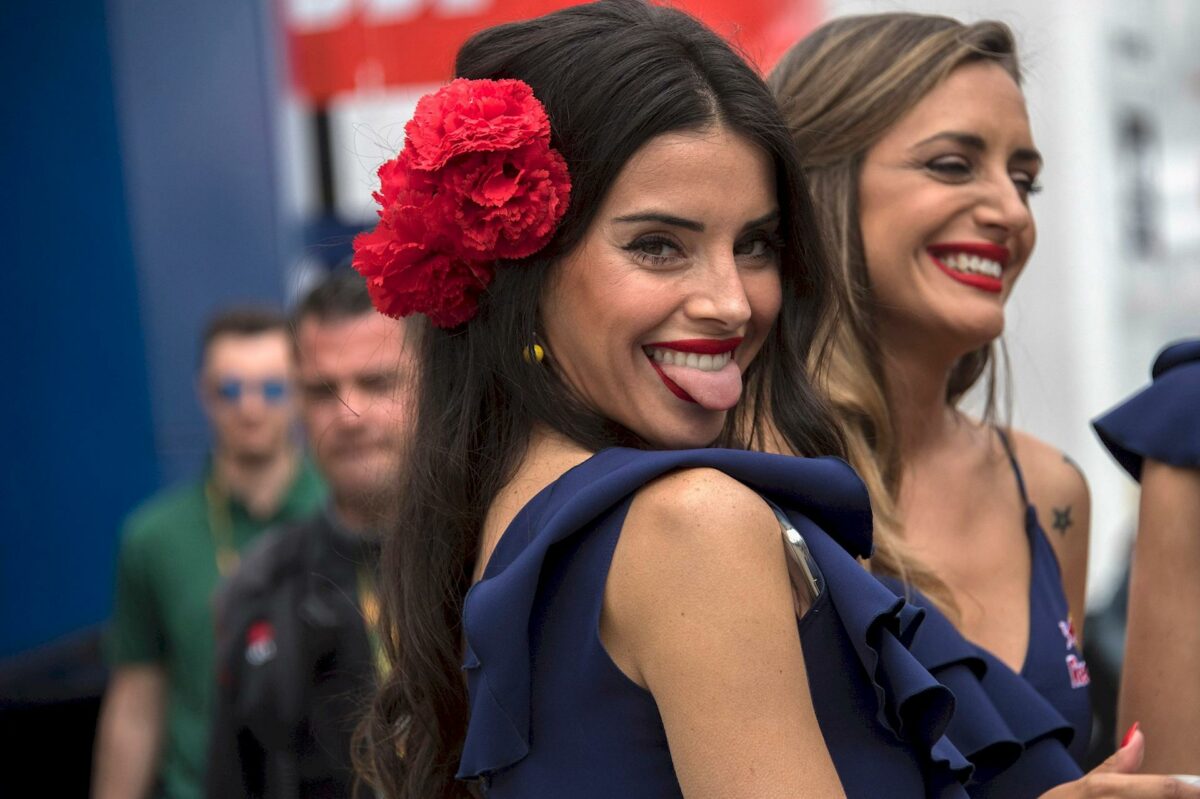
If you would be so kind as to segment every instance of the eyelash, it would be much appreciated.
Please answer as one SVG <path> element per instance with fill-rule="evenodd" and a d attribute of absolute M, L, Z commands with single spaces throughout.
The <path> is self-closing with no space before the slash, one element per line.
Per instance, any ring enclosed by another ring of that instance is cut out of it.
<path fill-rule="evenodd" d="M 970 176 L 971 167 L 969 163 L 965 163 L 959 158 L 948 159 L 947 157 L 942 157 L 923 164 L 926 170 L 947 178 L 962 180 Z M 1013 178 L 1013 182 L 1017 185 L 1025 196 L 1032 196 L 1042 191 L 1042 186 L 1034 177 L 1027 180 Z"/>
<path fill-rule="evenodd" d="M 676 242 L 662 235 L 652 234 L 637 238 L 622 248 L 636 259 L 650 266 L 664 266 L 680 255 L 665 256 L 648 253 L 646 249 L 654 247 L 667 247 L 677 251 L 682 249 Z M 746 239 L 741 240 L 735 247 L 740 247 L 762 241 L 765 245 L 764 252 L 752 258 L 774 260 L 778 253 L 783 247 L 783 239 L 775 232 L 758 231 Z"/>
<path fill-rule="evenodd" d="M 765 245 L 764 252 L 756 256 L 750 256 L 760 259 L 767 260 L 773 262 L 777 259 L 779 253 L 784 247 L 784 241 L 777 231 L 758 231 L 750 235 L 749 239 L 743 239 L 743 244 L 752 244 L 760 242 Z"/>
<path fill-rule="evenodd" d="M 645 250 L 654 247 L 666 247 L 677 251 L 681 249 L 673 240 L 661 235 L 648 235 L 639 237 L 622 248 L 631 254 L 635 259 L 652 266 L 663 266 L 675 256 L 668 256 L 649 253 Z"/>

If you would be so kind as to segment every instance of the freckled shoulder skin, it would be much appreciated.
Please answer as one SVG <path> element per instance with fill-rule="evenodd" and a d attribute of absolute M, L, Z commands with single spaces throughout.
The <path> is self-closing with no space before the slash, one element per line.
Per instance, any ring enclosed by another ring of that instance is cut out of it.
<path fill-rule="evenodd" d="M 717 469 L 701 468 L 676 471 L 652 482 L 638 493 L 626 518 L 609 573 L 601 625 L 602 637 L 618 665 L 654 694 L 671 746 L 672 756 L 684 795 L 839 796 L 843 793 L 816 721 L 799 640 L 795 633 L 792 593 L 778 521 L 765 501 L 751 489 Z M 805 753 L 801 759 L 789 758 L 788 753 Z"/>
<path fill-rule="evenodd" d="M 1059 758 L 1027 763 L 1036 775 L 1054 785 L 1079 776 L 1047 701 L 1017 675 L 997 692 L 983 682 L 983 659 L 947 624 L 932 634 L 975 709 L 956 718 L 955 695 L 911 650 L 925 614 L 862 567 L 871 545 L 869 495 L 844 460 L 803 458 L 713 448 L 654 452 L 613 448 L 597 453 L 557 478 L 522 505 L 498 539 L 486 566 L 463 603 L 464 656 L 470 711 L 458 777 L 483 781 L 490 796 L 707 797 L 844 796 L 864 799 L 881 795 L 966 799 L 971 774 L 1002 771 L 1023 759 L 1026 748 L 1012 737 L 1034 731 Z M 789 528 L 798 534 L 821 587 L 799 619 L 789 573 Z"/>

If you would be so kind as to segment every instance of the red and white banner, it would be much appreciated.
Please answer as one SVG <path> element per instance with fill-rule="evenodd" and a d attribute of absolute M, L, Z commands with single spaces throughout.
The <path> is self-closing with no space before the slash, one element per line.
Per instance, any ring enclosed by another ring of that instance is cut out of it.
<path fill-rule="evenodd" d="M 566 0 L 281 0 L 293 90 L 311 105 L 322 105 L 335 96 L 417 84 L 438 84 L 452 78 L 454 55 L 461 44 L 474 32 L 499 23 L 536 16 L 574 4 Z M 696 16 L 740 48 L 761 70 L 769 69 L 787 48 L 821 21 L 821 0 L 684 0 L 676 5 Z"/>

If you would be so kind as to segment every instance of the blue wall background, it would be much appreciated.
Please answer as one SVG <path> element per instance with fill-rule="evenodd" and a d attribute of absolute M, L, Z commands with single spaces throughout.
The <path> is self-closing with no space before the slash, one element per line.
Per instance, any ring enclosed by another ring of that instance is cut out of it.
<path fill-rule="evenodd" d="M 111 608 L 113 566 L 121 518 L 156 488 L 195 473 L 206 449 L 207 433 L 192 391 L 197 339 L 204 320 L 219 305 L 246 300 L 282 302 L 285 256 L 296 238 L 278 222 L 272 109 L 279 70 L 263 3 L 238 0 L 64 0 L 50 7 L 37 0 L 6 0 L 0 4 L 0 65 L 5 119 L 0 129 L 0 179 L 7 201 L 0 222 L 5 254 L 0 335 L 7 390 L 0 393 L 3 476 L 0 492 L 0 656 L 16 653 L 106 618 Z"/>
<path fill-rule="evenodd" d="M 218 307 L 241 302 L 282 303 L 284 250 L 295 245 L 294 236 L 285 235 L 277 217 L 275 119 L 278 62 L 267 14 L 271 4 L 258 0 L 107 0 L 119 124 L 134 252 L 143 291 L 142 308 L 156 444 L 164 480 L 169 483 L 194 475 L 200 467 L 208 438 L 193 389 L 198 339 L 207 317 Z"/>

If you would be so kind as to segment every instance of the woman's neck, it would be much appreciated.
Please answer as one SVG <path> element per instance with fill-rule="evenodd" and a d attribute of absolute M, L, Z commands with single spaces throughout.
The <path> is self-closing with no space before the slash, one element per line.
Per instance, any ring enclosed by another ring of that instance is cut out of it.
<path fill-rule="evenodd" d="M 560 433 L 539 423 L 531 432 L 528 446 L 511 479 L 497 493 L 487 510 L 480 539 L 479 554 L 474 573 L 474 580 L 479 580 L 500 538 L 518 512 L 541 491 L 568 471 L 591 457 L 593 453 Z"/>
<path fill-rule="evenodd" d="M 917 346 L 890 346 L 884 350 L 883 363 L 890 409 L 893 417 L 894 429 L 902 464 L 943 443 L 960 421 L 960 416 L 945 400 L 951 373 L 957 358 L 932 352 Z"/>

